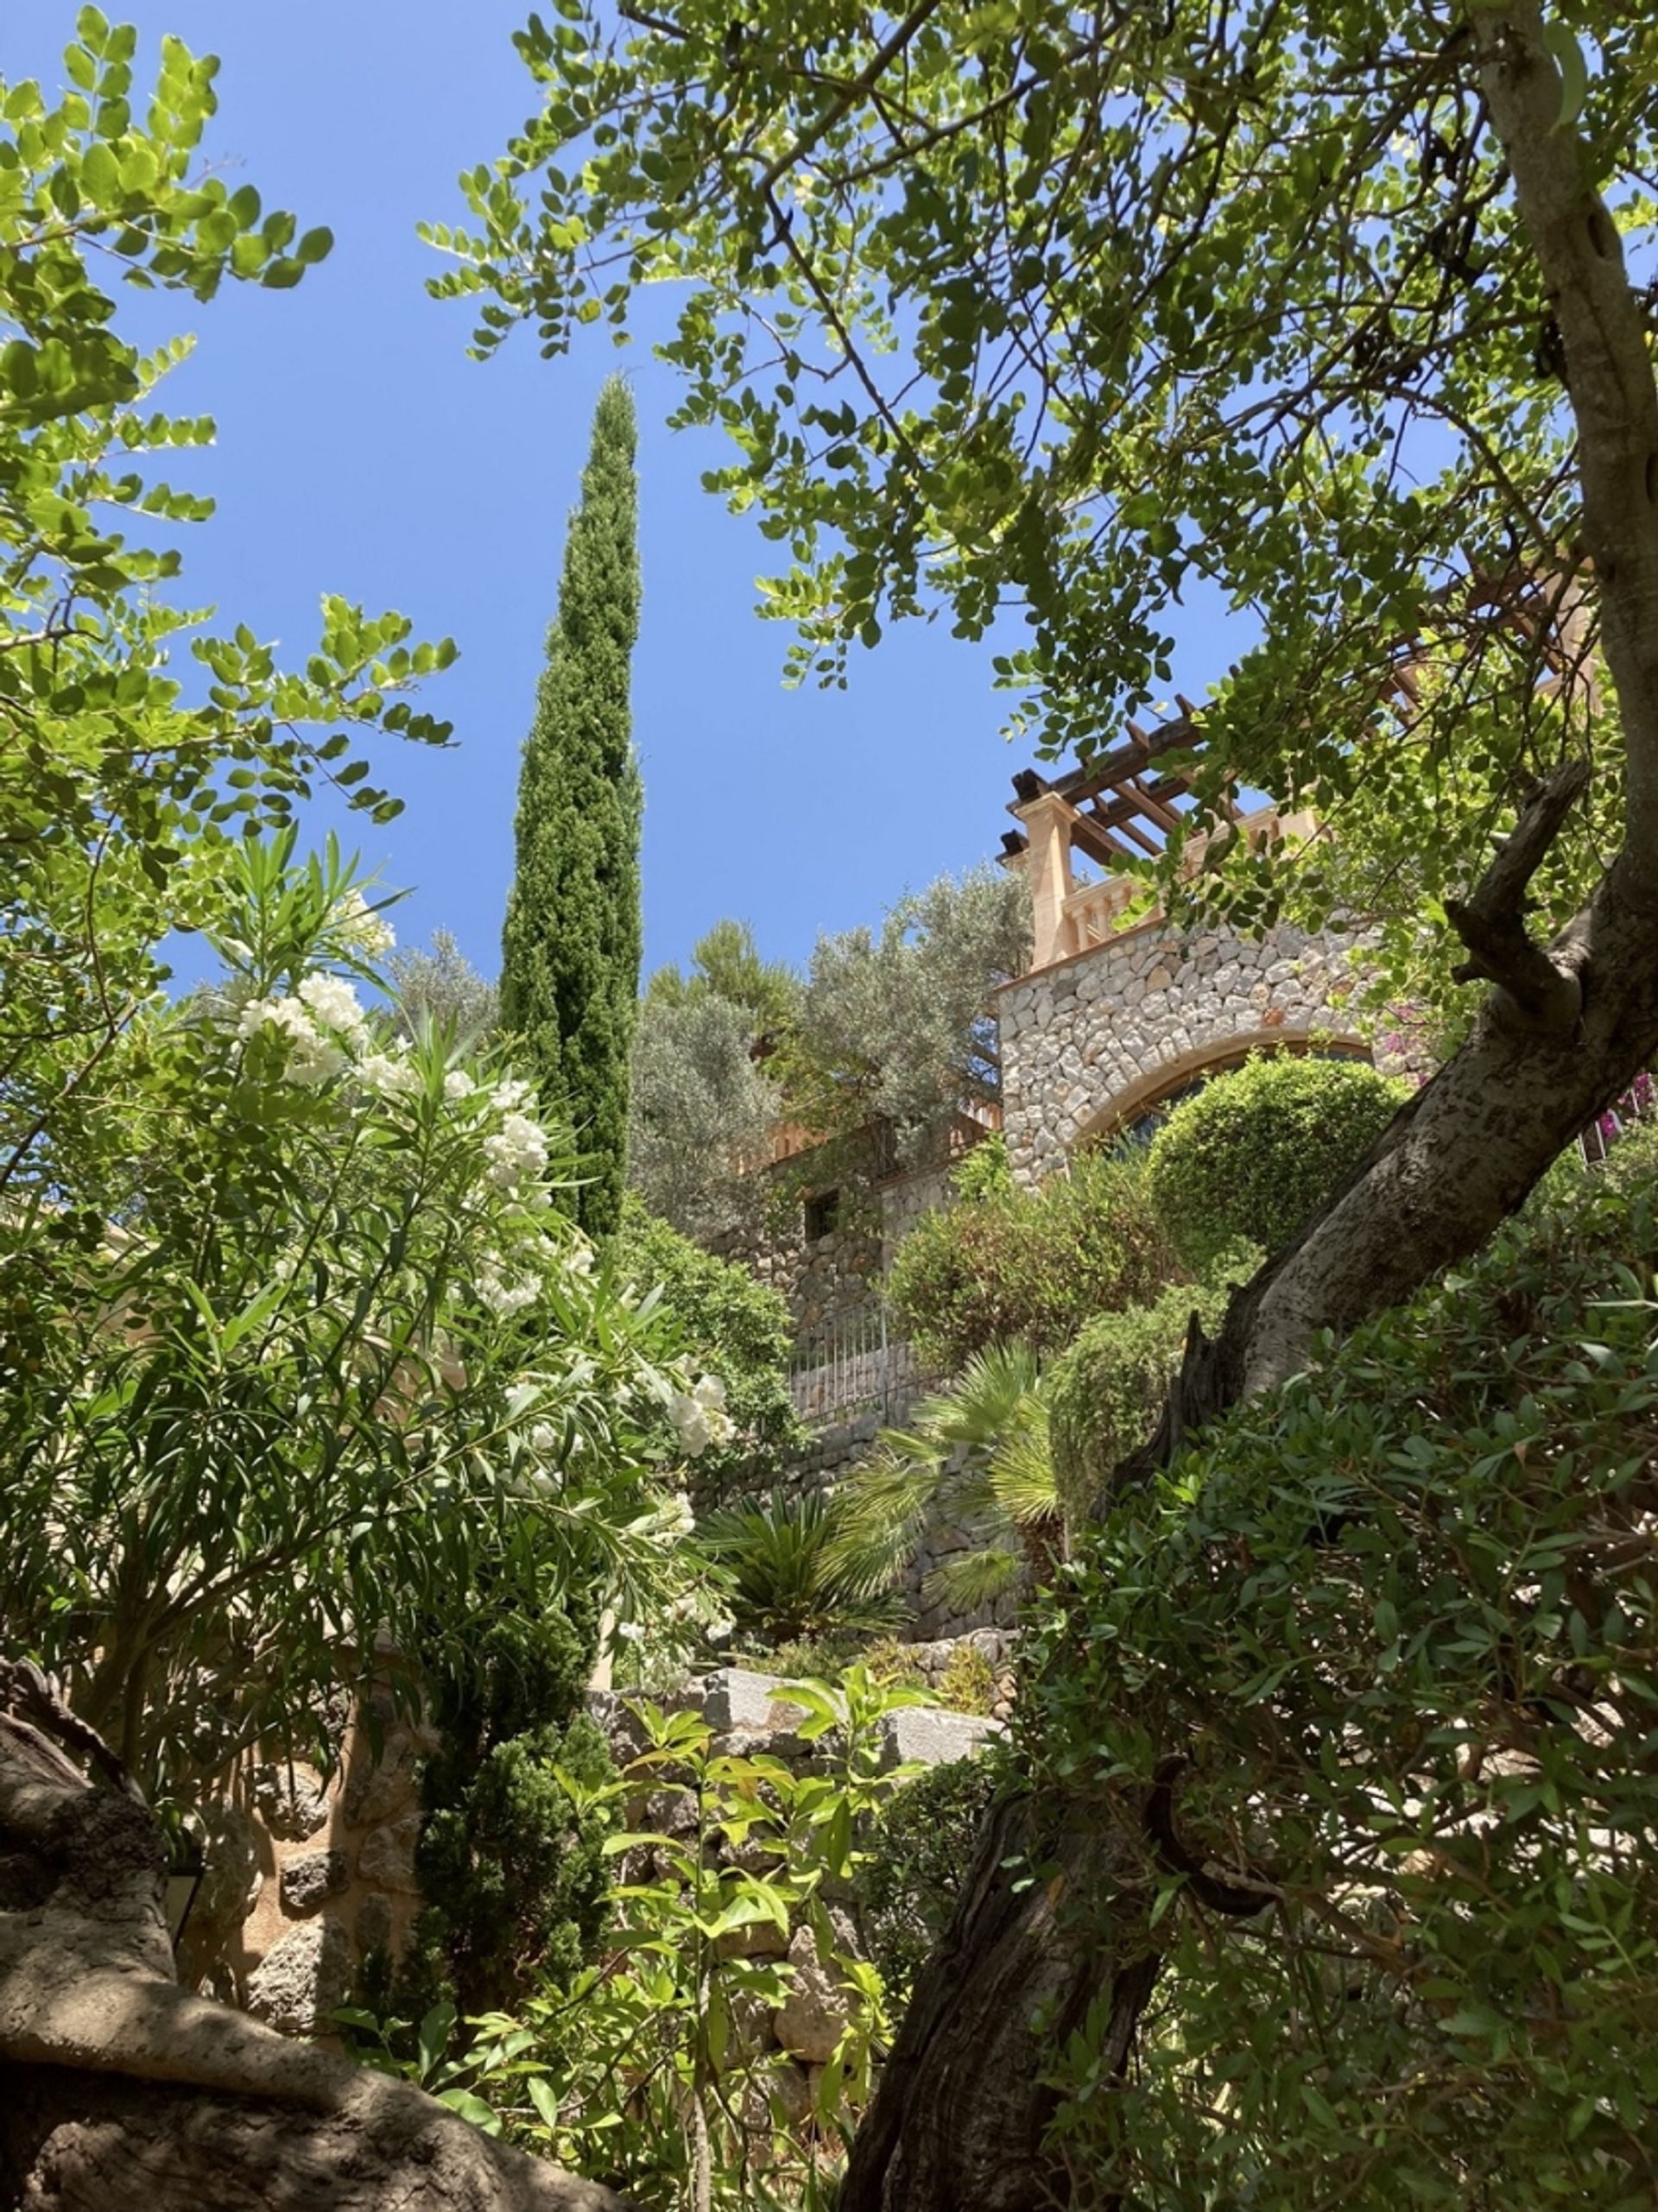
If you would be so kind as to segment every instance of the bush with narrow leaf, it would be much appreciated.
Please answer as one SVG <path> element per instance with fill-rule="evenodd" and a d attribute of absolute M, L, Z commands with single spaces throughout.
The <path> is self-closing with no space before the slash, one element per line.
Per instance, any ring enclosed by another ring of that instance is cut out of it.
<path fill-rule="evenodd" d="M 1163 1976 L 1132 2073 L 1099 2096 L 1098 2045 L 1083 2028 L 1062 2052 L 1058 2136 L 1105 2199 L 1172 2205 L 1478 2209 L 1566 2203 L 1636 2212 L 1658 2184 L 1658 1181 L 1631 1169 L 1622 1180 L 1588 1175 L 1568 1205 L 1504 1230 L 1465 1272 L 1365 1326 L 1283 1390 L 1239 1407 L 1155 1482 L 1121 1498 L 1036 1627 L 1019 1723 L 1027 1766 L 1062 1780 L 1142 1847 L 1117 1868 L 1111 1905 L 1118 1947 L 1133 1917 Z"/>
<path fill-rule="evenodd" d="M 889 1286 L 895 1315 L 925 1365 L 946 1378 L 959 1373 L 971 1356 L 996 1343 L 1020 1340 L 1039 1353 L 1058 1351 L 1097 1312 L 1145 1300 L 1183 1272 L 1147 1197 L 1143 1163 L 1135 1157 L 1096 1153 L 1079 1156 L 1069 1172 L 1033 1192 L 1016 1188 L 1003 1172 L 999 1139 L 978 1146 L 959 1179 L 956 1204 L 924 1217 L 898 1247 Z"/>

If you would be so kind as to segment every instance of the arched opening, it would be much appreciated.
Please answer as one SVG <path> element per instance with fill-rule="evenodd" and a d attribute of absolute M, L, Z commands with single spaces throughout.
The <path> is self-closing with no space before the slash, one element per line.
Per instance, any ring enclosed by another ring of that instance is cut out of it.
<path fill-rule="evenodd" d="M 1282 1054 L 1372 1061 L 1371 1047 L 1358 1037 L 1337 1035 L 1323 1030 L 1291 1033 L 1275 1027 L 1210 1041 L 1161 1065 L 1111 1098 L 1077 1137 L 1075 1150 L 1119 1142 L 1148 1143 L 1173 1108 L 1218 1075 L 1240 1067 L 1252 1053 Z"/>

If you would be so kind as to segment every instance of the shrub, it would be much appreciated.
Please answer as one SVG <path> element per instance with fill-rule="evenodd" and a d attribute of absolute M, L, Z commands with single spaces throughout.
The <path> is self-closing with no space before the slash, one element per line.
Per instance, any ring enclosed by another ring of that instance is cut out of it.
<path fill-rule="evenodd" d="M 1177 1284 L 1149 1305 L 1096 1317 L 1054 1365 L 1047 1379 L 1050 1451 L 1058 1498 L 1070 1530 L 1079 1529 L 1118 1463 L 1145 1439 L 1155 1425 L 1169 1381 L 1180 1365 L 1191 1314 L 1197 1310 L 1206 1328 L 1212 1331 L 1224 1313 L 1227 1292 L 1221 1287 Z"/>
<path fill-rule="evenodd" d="M 1649 1177 L 1624 1190 L 1588 1178 L 1575 1203 L 1505 1229 L 1466 1272 L 1369 1324 L 1280 1392 L 1243 1405 L 1156 1481 L 1124 1495 L 1073 1568 L 1070 1596 L 1033 1626 L 1018 1752 L 1036 1780 L 1059 1773 L 1128 1847 L 1112 1870 L 1113 1943 L 1162 1957 L 1166 2029 L 1140 2039 L 1134 2071 L 1099 2098 L 1098 2046 L 1079 2037 L 1066 2061 L 1076 2091 L 1058 2115 L 1068 2151 L 1114 2199 L 1283 2208 L 1646 2203 L 1655 2178 L 1650 2117 L 1658 2100 L 1658 1762 L 1652 1754 L 1658 1667 L 1652 1463 L 1658 1425 L 1658 1225 Z M 1154 1822 L 1146 1792 L 1173 1791 Z"/>
<path fill-rule="evenodd" d="M 788 1389 L 788 1363 L 792 1338 L 788 1311 L 780 1295 L 755 1279 L 745 1267 L 706 1253 L 649 1211 L 635 1192 L 627 1193 L 616 1247 L 616 1271 L 646 1289 L 660 1285 L 663 1301 L 693 1364 L 718 1376 L 725 1387 L 725 1411 L 736 1426 L 732 1439 L 706 1450 L 690 1470 L 694 1496 L 712 1503 L 736 1492 L 763 1490 L 775 1482 L 805 1437 Z"/>
<path fill-rule="evenodd" d="M 759 1634 L 773 1645 L 843 1634 L 875 1634 L 895 1624 L 902 1602 L 889 1592 L 891 1564 L 849 1536 L 830 1501 L 819 1492 L 792 1499 L 775 1490 L 767 1501 L 729 1507 L 709 1516 L 699 1532 L 708 1555 L 731 1575 L 731 1610 L 738 1633 Z"/>
<path fill-rule="evenodd" d="M 972 1355 L 1002 1341 L 1022 1340 L 1036 1352 L 1056 1351 L 1071 1340 L 1085 1320 L 1102 1311 L 1147 1300 L 1180 1270 L 1166 1233 L 1148 1201 L 1143 1162 L 1125 1153 L 1085 1153 L 1073 1161 L 1071 1172 L 1030 1193 L 995 1172 L 995 1157 L 985 1144 L 959 1182 L 957 1204 L 924 1217 L 898 1248 L 889 1286 L 894 1311 L 924 1364 L 946 1377 L 960 1372 Z"/>
<path fill-rule="evenodd" d="M 996 1794 L 1001 1771 L 992 1755 L 982 1754 L 939 1766 L 897 1792 L 882 1811 L 854 1890 L 855 1912 L 868 1950 L 895 2001 L 906 1998 L 915 1975 L 941 1937 L 971 1868 L 980 1829 Z"/>
<path fill-rule="evenodd" d="M 943 1707 L 953 1712 L 987 1716 L 993 1712 L 997 1694 L 996 1675 L 984 1654 L 971 1643 L 958 1640 L 938 1684 L 938 1699 Z"/>
<path fill-rule="evenodd" d="M 1359 1061 L 1283 1055 L 1251 1058 L 1241 1069 L 1218 1076 L 1174 1109 L 1149 1147 L 1147 1196 L 1187 1267 L 1200 1273 L 1227 1246 L 1244 1239 L 1272 1253 L 1291 1239 L 1362 1159 L 1392 1118 L 1409 1087 Z"/>
<path fill-rule="evenodd" d="M 427 1765 L 417 1865 L 427 1907 L 394 1988 L 395 2010 L 419 2018 L 433 2002 L 448 1997 L 467 2015 L 509 2007 L 546 1976 L 572 1976 L 582 1964 L 599 1928 L 607 1883 L 602 1846 L 615 1823 L 608 1805 L 593 1797 L 614 1772 L 604 1737 L 580 1706 L 598 1641 L 590 1609 L 573 1604 L 570 1615 L 550 1609 L 534 1623 L 510 1617 L 481 1627 L 474 1653 L 431 1687 L 442 1747 Z"/>

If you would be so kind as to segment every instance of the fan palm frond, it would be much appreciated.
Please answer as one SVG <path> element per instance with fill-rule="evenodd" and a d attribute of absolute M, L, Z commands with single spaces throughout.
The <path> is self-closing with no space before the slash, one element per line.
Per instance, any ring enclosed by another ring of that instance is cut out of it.
<path fill-rule="evenodd" d="M 1014 1587 L 1026 1563 L 1023 1554 L 993 1545 L 984 1549 L 964 1552 L 940 1564 L 926 1579 L 922 1588 L 923 1601 L 929 1606 L 942 1606 L 952 1613 L 970 1615 L 994 1602 Z"/>

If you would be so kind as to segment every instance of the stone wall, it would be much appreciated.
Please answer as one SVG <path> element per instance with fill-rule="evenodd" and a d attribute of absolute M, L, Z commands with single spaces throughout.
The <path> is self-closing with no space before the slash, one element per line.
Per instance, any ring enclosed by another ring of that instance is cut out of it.
<path fill-rule="evenodd" d="M 1036 1182 L 1063 1168 L 1077 1145 L 1225 1054 L 1250 1046 L 1328 1040 L 1361 1048 L 1345 1005 L 1351 991 L 1351 939 L 1281 927 L 1257 939 L 1213 931 L 1185 940 L 1159 918 L 1124 931 L 1102 945 L 1003 986 L 997 995 L 1003 1080 L 1003 1122 L 1011 1166 L 1020 1179 Z"/>
<path fill-rule="evenodd" d="M 327 2033 L 326 2014 L 350 2000 L 364 1956 L 373 1948 L 401 1949 L 421 1905 L 414 1860 L 421 1819 L 420 1766 L 437 1742 L 432 1731 L 398 1711 L 383 1692 L 374 1694 L 345 1736 L 340 1763 L 331 1776 L 307 1762 L 255 1755 L 238 1766 L 207 1820 L 206 1868 L 180 1947 L 180 1975 L 289 2033 Z"/>

